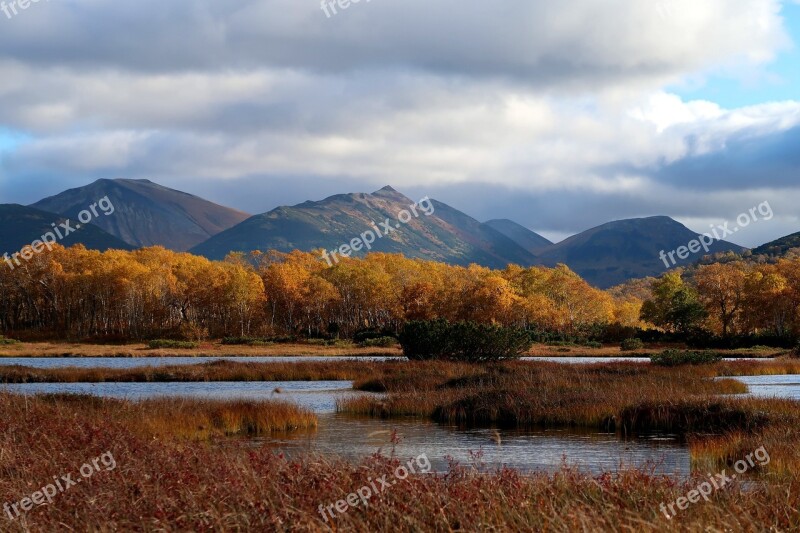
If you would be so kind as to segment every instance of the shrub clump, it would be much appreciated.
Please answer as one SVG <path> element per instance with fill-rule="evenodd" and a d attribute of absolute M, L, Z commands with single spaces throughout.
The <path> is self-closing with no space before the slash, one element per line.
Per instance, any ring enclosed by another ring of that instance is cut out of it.
<path fill-rule="evenodd" d="M 651 356 L 651 362 L 657 365 L 670 367 L 684 365 L 699 365 L 717 363 L 723 358 L 719 353 L 711 351 L 691 351 L 670 349 Z"/>
<path fill-rule="evenodd" d="M 622 341 L 621 346 L 621 351 L 631 351 L 640 350 L 644 348 L 644 343 L 641 339 L 637 338 L 629 338 Z"/>
<path fill-rule="evenodd" d="M 406 324 L 400 334 L 399 341 L 406 357 L 411 360 L 443 360 L 473 362 L 495 361 L 516 358 L 529 349 L 532 344 L 530 336 L 525 330 L 470 322 L 451 323 L 445 320 L 434 321 L 413 321 Z"/>
<path fill-rule="evenodd" d="M 20 341 L 13 339 L 5 338 L 4 336 L 0 335 L 0 345 L 11 345 L 20 344 Z"/>
<path fill-rule="evenodd" d="M 313 338 L 305 340 L 305 344 L 316 346 L 320 346 L 342 348 L 352 348 L 354 345 L 352 341 L 345 339 L 333 339 Z"/>
<path fill-rule="evenodd" d="M 359 346 L 364 347 L 377 347 L 386 348 L 395 346 L 398 342 L 396 338 L 387 336 L 383 337 L 373 338 L 366 339 L 359 343 Z"/>
<path fill-rule="evenodd" d="M 275 344 L 272 340 L 266 338 L 254 337 L 226 337 L 222 339 L 222 345 L 236 345 L 259 346 L 267 346 Z"/>
<path fill-rule="evenodd" d="M 791 353 L 790 351 L 790 356 L 796 358 L 800 358 L 800 343 L 798 343 L 795 347 Z"/>
<path fill-rule="evenodd" d="M 150 349 L 157 349 L 161 348 L 170 349 L 195 349 L 199 347 L 199 343 L 192 341 L 185 341 L 173 340 L 159 339 L 150 341 L 148 345 Z"/>

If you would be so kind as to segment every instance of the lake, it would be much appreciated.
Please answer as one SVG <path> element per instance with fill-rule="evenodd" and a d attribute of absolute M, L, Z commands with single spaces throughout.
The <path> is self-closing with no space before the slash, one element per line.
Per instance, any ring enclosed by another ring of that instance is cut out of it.
<path fill-rule="evenodd" d="M 761 397 L 771 397 L 786 398 L 796 400 L 800 400 L 800 375 L 764 375 L 762 376 L 739 376 L 732 378 L 738 381 L 745 383 L 748 387 L 750 395 Z"/>
<path fill-rule="evenodd" d="M 468 466 L 478 462 L 488 469 L 505 465 L 525 472 L 558 470 L 564 462 L 595 472 L 614 470 L 621 466 L 651 466 L 658 473 L 684 475 L 690 472 L 690 457 L 687 447 L 672 435 L 653 435 L 623 440 L 616 434 L 581 430 L 553 430 L 521 431 L 482 429 L 461 429 L 437 424 L 427 420 L 383 420 L 359 418 L 335 413 L 336 400 L 351 396 L 373 394 L 352 390 L 350 381 L 321 381 L 317 382 L 223 382 L 201 383 L 114 383 L 14 384 L 0 386 L 0 390 L 26 394 L 49 393 L 82 393 L 135 400 L 156 397 L 177 397 L 239 399 L 277 399 L 294 402 L 312 410 L 319 415 L 319 427 L 315 430 L 298 432 L 252 441 L 253 445 L 267 446 L 294 456 L 310 452 L 332 455 L 355 461 L 369 456 L 379 451 L 406 459 L 425 454 L 437 470 L 445 471 L 450 458 Z M 394 431 L 400 441 L 393 446 L 390 439 Z"/>

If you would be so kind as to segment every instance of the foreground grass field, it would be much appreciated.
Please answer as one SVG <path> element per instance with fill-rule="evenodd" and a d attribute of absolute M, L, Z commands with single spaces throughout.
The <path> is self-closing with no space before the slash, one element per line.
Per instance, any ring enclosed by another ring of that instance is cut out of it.
<path fill-rule="evenodd" d="M 318 508 L 345 498 L 383 475 L 391 477 L 400 463 L 391 458 L 375 457 L 356 464 L 317 457 L 290 459 L 242 440 L 189 436 L 175 426 L 147 423 L 150 409 L 88 398 L 28 398 L 0 394 L 0 499 L 15 503 L 64 474 L 76 474 L 83 463 L 108 452 L 114 455 L 116 469 L 99 472 L 55 496 L 50 504 L 40 505 L 19 517 L 2 516 L 2 531 L 109 530 L 142 531 L 490 531 L 790 531 L 799 527 L 800 485 L 794 446 L 781 446 L 779 442 L 796 442 L 797 430 L 787 427 L 773 433 L 756 432 L 697 448 L 704 459 L 725 468 L 728 453 L 735 460 L 763 445 L 773 460 L 741 481 L 734 481 L 710 497 L 667 520 L 659 505 L 675 501 L 706 480 L 705 469 L 694 479 L 677 480 L 641 469 L 594 476 L 567 468 L 557 473 L 522 476 L 513 471 L 479 472 L 467 466 L 454 466 L 446 473 L 414 474 L 370 498 L 368 507 L 357 506 L 333 518 L 321 516 Z M 169 413 L 167 403 L 156 410 Z"/>
<path fill-rule="evenodd" d="M 800 529 L 800 404 L 790 401 L 737 398 L 729 395 L 745 390 L 735 379 L 713 377 L 800 371 L 797 361 L 767 362 L 734 362 L 695 367 L 660 368 L 644 363 L 610 363 L 586 365 L 517 362 L 486 366 L 446 363 L 305 363 L 301 371 L 278 365 L 216 363 L 188 368 L 194 379 L 271 372 L 274 379 L 339 372 L 361 389 L 387 392 L 385 398 L 350 400 L 339 405 L 342 411 L 385 417 L 412 415 L 467 426 L 553 427 L 580 426 L 617 430 L 621 434 L 647 429 L 662 429 L 681 434 L 688 440 L 695 474 L 689 478 L 655 475 L 647 468 L 593 475 L 566 467 L 555 474 L 522 475 L 510 470 L 484 472 L 454 464 L 447 473 L 413 474 L 370 499 L 368 503 L 324 519 L 318 508 L 339 501 L 386 474 L 391 480 L 401 458 L 374 457 L 356 464 L 315 456 L 287 458 L 245 437 L 315 426 L 315 416 L 291 405 L 278 403 L 157 400 L 135 403 L 89 397 L 0 395 L 0 498 L 7 503 L 19 502 L 59 476 L 77 471 L 88 459 L 112 452 L 117 468 L 99 472 L 19 517 L 2 516 L 0 531 L 100 530 L 167 531 L 486 531 L 790 531 Z M 736 463 L 762 447 L 771 461 L 755 464 L 743 475 L 669 519 L 661 507 L 684 497 L 714 474 L 731 473 Z"/>

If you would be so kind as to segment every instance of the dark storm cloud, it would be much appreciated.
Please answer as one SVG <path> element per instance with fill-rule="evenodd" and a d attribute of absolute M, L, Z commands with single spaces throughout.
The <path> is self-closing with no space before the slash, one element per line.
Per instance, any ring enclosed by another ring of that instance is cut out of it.
<path fill-rule="evenodd" d="M 679 187 L 707 191 L 724 189 L 783 188 L 800 186 L 800 126 L 791 129 L 756 137 L 747 131 L 729 137 L 724 147 L 711 153 L 690 156 L 657 170 L 653 175 L 657 180 Z"/>

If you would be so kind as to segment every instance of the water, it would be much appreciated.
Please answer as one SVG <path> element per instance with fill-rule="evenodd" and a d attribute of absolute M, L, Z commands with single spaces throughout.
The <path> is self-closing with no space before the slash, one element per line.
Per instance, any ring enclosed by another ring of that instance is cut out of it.
<path fill-rule="evenodd" d="M 405 460 L 425 454 L 437 471 L 445 471 L 450 457 L 464 465 L 475 464 L 478 454 L 484 468 L 506 466 L 526 472 L 558 470 L 564 462 L 594 472 L 614 471 L 621 466 L 653 466 L 656 472 L 667 474 L 687 474 L 690 470 L 689 451 L 675 438 L 668 435 L 637 439 L 621 440 L 617 435 L 594 431 L 566 430 L 515 431 L 484 429 L 461 430 L 424 420 L 381 420 L 357 418 L 335 413 L 336 399 L 375 394 L 353 391 L 351 381 L 322 381 L 318 382 L 233 382 L 189 383 L 95 383 L 13 384 L 0 386 L 0 390 L 26 394 L 49 393 L 79 393 L 134 400 L 156 397 L 178 397 L 232 399 L 278 399 L 292 402 L 312 410 L 319 415 L 319 427 L 315 430 L 285 434 L 275 438 L 256 440 L 254 444 L 268 446 L 295 456 L 310 451 L 357 461 L 380 451 L 387 455 L 394 453 Z M 395 431 L 400 443 L 392 446 L 391 437 Z"/>
<path fill-rule="evenodd" d="M 52 393 L 87 394 L 106 397 L 135 400 L 157 397 L 184 397 L 191 398 L 277 400 L 290 401 L 318 413 L 334 413 L 336 400 L 358 395 L 370 394 L 352 390 L 352 381 L 285 382 L 281 381 L 271 382 L 227 382 L 165 383 L 33 383 L 0 385 L 0 390 L 9 392 L 29 394 Z"/>
<path fill-rule="evenodd" d="M 800 375 L 766 375 L 762 376 L 739 376 L 732 378 L 744 383 L 748 386 L 750 395 L 761 397 L 769 397 L 786 398 L 796 400 L 800 400 Z"/>
<path fill-rule="evenodd" d="M 404 461 L 425 453 L 436 471 L 446 471 L 449 457 L 466 466 L 475 465 L 490 469 L 506 466 L 524 472 L 558 470 L 564 463 L 596 473 L 616 470 L 623 466 L 652 466 L 656 473 L 686 475 L 691 471 L 689 450 L 675 438 L 669 435 L 623 440 L 616 435 L 594 431 L 562 430 L 515 431 L 486 429 L 462 430 L 422 420 L 376 420 L 329 414 L 319 416 L 319 428 L 315 431 L 290 434 L 261 440 L 266 445 L 283 451 L 291 456 L 311 452 L 333 455 L 354 461 L 367 457 L 379 451 L 384 455 L 394 454 Z M 398 444 L 392 446 L 391 439 L 394 431 L 399 440 Z"/>

